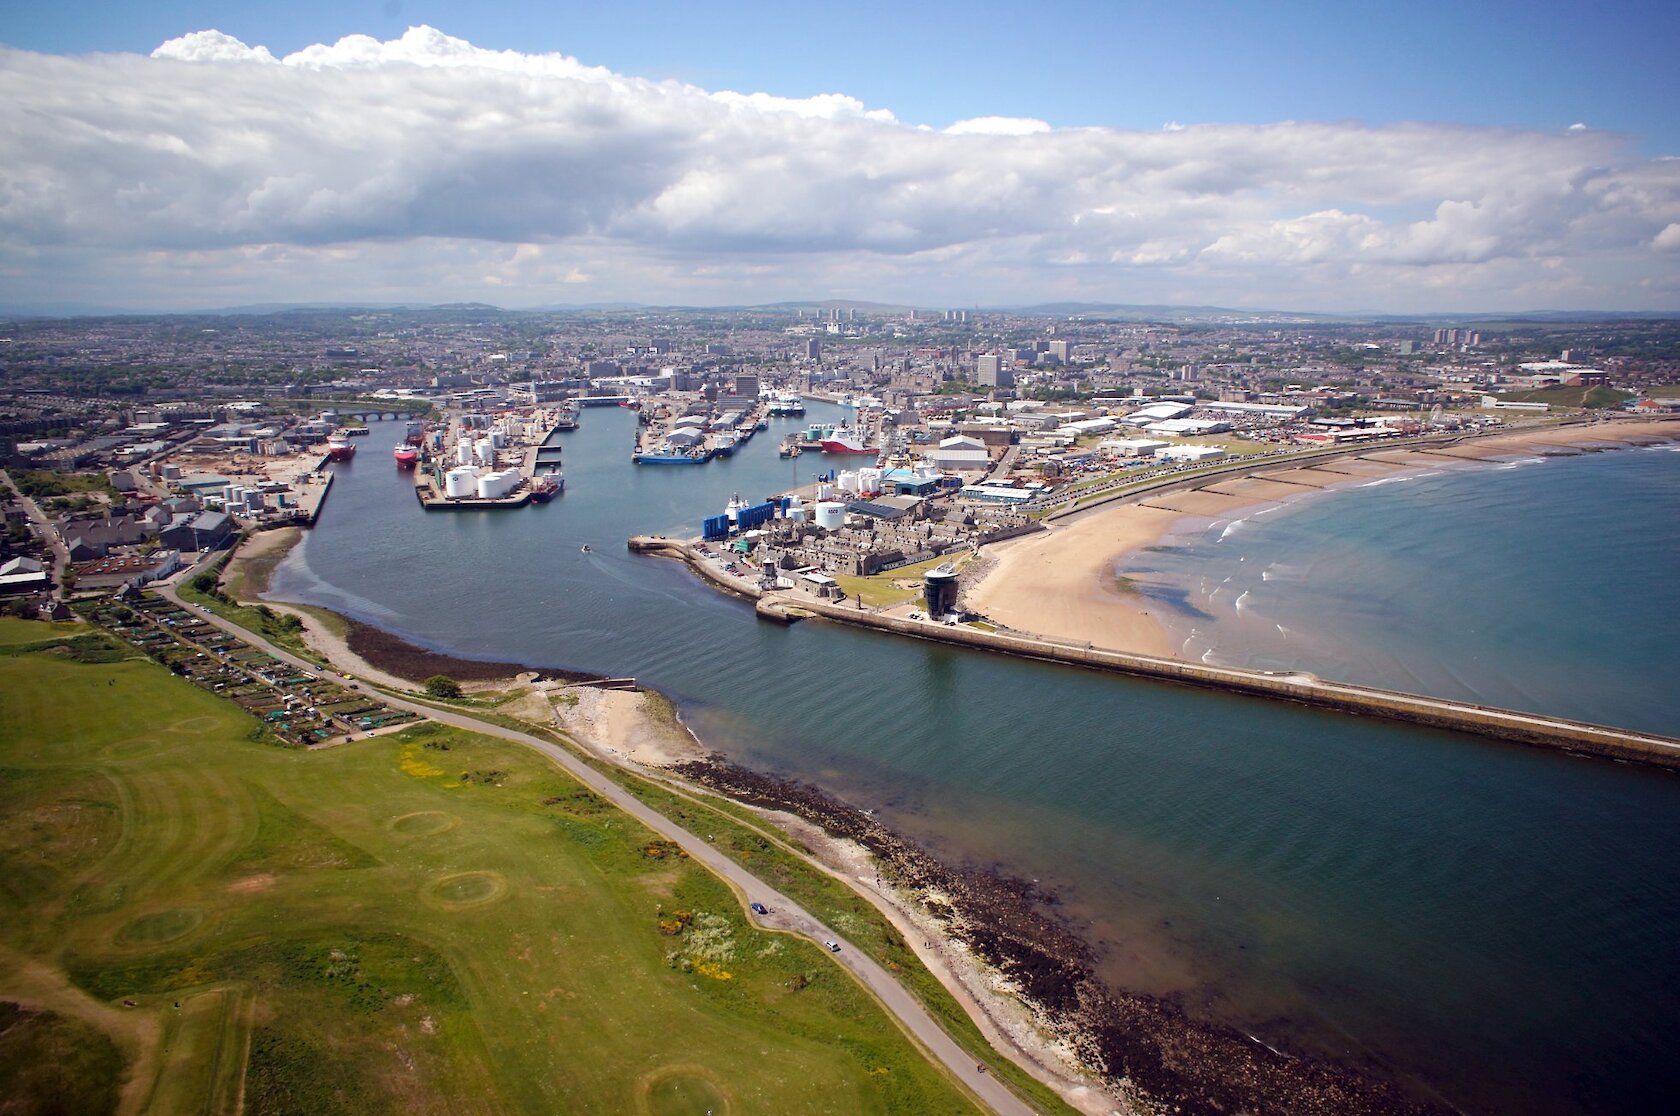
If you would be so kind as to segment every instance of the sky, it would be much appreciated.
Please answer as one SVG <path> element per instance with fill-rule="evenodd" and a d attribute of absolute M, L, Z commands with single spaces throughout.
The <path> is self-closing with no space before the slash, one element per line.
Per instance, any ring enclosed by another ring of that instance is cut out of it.
<path fill-rule="evenodd" d="M 1680 75 L 1668 54 L 1680 39 L 1680 4 L 1416 3 L 1375 13 L 1347 3 L 994 3 L 890 5 L 457 3 L 405 0 L 248 6 L 189 2 L 25 4 L 0 5 L 0 306 L 172 310 L 271 302 L 476 300 L 512 307 L 620 301 L 717 305 L 826 297 L 968 307 L 1072 301 L 1421 313 L 1542 309 L 1680 309 Z"/>

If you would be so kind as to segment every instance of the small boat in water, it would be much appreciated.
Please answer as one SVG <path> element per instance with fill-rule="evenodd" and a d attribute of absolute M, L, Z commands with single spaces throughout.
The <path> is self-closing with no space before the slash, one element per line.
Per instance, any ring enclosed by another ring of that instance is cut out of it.
<path fill-rule="evenodd" d="M 587 544 L 583 544 L 580 549 L 582 553 L 590 553 L 592 548 Z"/>
<path fill-rule="evenodd" d="M 395 446 L 393 450 L 393 455 L 396 465 L 401 469 L 416 469 L 419 457 L 419 451 L 412 445 L 403 443 Z"/>

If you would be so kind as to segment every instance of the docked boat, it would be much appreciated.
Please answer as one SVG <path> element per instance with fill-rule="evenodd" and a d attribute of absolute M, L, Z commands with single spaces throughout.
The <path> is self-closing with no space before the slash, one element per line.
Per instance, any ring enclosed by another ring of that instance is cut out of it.
<path fill-rule="evenodd" d="M 667 450 L 656 453 L 633 455 L 632 459 L 633 463 L 648 465 L 701 465 L 707 463 L 713 456 L 713 451 L 684 451 Z"/>
<path fill-rule="evenodd" d="M 714 436 L 714 448 L 717 455 L 726 457 L 732 456 L 740 441 L 739 434 L 725 431 Z"/>
<path fill-rule="evenodd" d="M 558 470 L 552 470 L 534 478 L 531 484 L 531 496 L 533 501 L 537 503 L 547 503 L 555 496 L 563 492 L 565 483 L 563 474 Z"/>
<path fill-rule="evenodd" d="M 859 432 L 847 426 L 842 425 L 835 428 L 830 435 L 820 440 L 821 452 L 831 454 L 856 455 L 879 455 L 879 447 L 867 445 Z"/>
<path fill-rule="evenodd" d="M 425 427 L 423 421 L 413 420 L 406 423 L 405 442 L 408 446 L 418 447 L 424 443 Z"/>
<path fill-rule="evenodd" d="M 777 393 L 772 395 L 768 405 L 767 414 L 774 416 L 800 416 L 805 414 L 806 410 L 803 397 L 795 393 Z"/>
<path fill-rule="evenodd" d="M 416 469 L 419 457 L 419 450 L 413 445 L 404 443 L 396 445 L 393 450 L 393 454 L 396 465 L 401 469 Z"/>
<path fill-rule="evenodd" d="M 329 458 L 334 461 L 348 461 L 354 457 L 357 448 L 346 433 L 333 433 L 326 442 Z"/>

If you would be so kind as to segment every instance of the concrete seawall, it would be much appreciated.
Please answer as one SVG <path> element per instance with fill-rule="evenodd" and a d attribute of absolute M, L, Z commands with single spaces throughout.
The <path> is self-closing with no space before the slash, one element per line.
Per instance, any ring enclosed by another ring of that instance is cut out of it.
<path fill-rule="evenodd" d="M 1350 714 L 1377 717 L 1606 758 L 1640 762 L 1680 770 L 1680 739 L 1530 713 L 1322 680 L 1308 673 L 1273 673 L 1188 662 L 885 615 L 851 605 L 836 604 L 793 591 L 761 592 L 753 583 L 725 574 L 686 543 L 673 539 L 637 537 L 628 541 L 632 551 L 681 560 L 708 582 L 733 594 L 754 600 L 759 617 L 782 623 L 819 617 L 921 639 L 1231 693 L 1287 701 Z"/>

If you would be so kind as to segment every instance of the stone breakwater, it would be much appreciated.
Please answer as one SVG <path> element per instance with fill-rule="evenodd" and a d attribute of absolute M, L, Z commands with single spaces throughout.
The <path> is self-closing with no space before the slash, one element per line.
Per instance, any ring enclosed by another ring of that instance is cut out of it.
<path fill-rule="evenodd" d="M 632 551 L 683 560 L 710 584 L 755 601 L 759 617 L 782 623 L 818 617 L 907 636 L 1133 676 L 1295 703 L 1356 715 L 1372 716 L 1604 758 L 1644 763 L 1680 770 L 1680 739 L 1538 714 L 1323 680 L 1305 672 L 1276 673 L 1210 665 L 1071 644 L 1029 636 L 885 615 L 864 607 L 833 603 L 792 591 L 763 592 L 752 582 L 723 573 L 687 543 L 663 538 L 635 537 L 628 542 Z"/>

